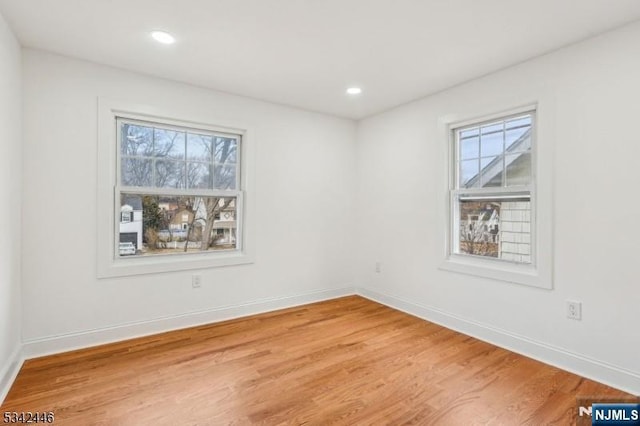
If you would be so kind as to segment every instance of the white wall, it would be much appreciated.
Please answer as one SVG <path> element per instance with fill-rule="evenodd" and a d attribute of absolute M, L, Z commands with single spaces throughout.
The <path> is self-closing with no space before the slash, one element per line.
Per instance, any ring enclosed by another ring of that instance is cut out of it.
<path fill-rule="evenodd" d="M 609 371 L 611 377 L 599 377 L 614 383 L 616 371 L 632 379 L 619 385 L 640 392 L 640 338 L 638 333 L 640 298 L 638 265 L 640 253 L 637 219 L 640 209 L 638 166 L 640 159 L 640 133 L 637 125 L 640 112 L 640 24 L 635 24 L 361 121 L 358 130 L 358 209 L 356 220 L 359 226 L 358 279 L 376 297 L 403 305 L 406 309 L 437 317 L 444 323 L 468 326 L 468 330 L 498 332 L 525 346 L 539 348 L 542 353 L 571 355 L 568 369 L 581 360 Z M 547 120 L 538 122 L 548 138 L 537 140 L 543 150 L 555 152 L 555 162 L 541 165 L 553 173 L 554 204 L 552 217 L 539 218 L 554 223 L 554 287 L 551 291 L 473 277 L 439 269 L 442 230 L 437 227 L 444 172 L 440 144 L 445 143 L 438 121 L 441 117 L 481 110 L 488 114 L 538 100 L 545 104 Z M 566 319 L 566 299 L 583 301 L 583 321 Z M 382 262 L 382 273 L 374 273 L 376 260 Z"/>
<path fill-rule="evenodd" d="M 20 299 L 21 203 L 21 170 L 22 166 L 21 153 L 21 53 L 19 45 L 0 14 L 0 198 L 3 204 L 0 210 L 0 272 L 0 399 L 2 401 L 3 385 L 9 379 L 5 377 L 14 366 L 12 364 L 20 347 L 21 333 Z"/>
<path fill-rule="evenodd" d="M 169 317 L 177 317 L 176 321 L 162 322 L 162 329 L 213 318 L 198 315 L 185 323 L 182 316 L 191 313 L 237 306 L 256 301 L 308 294 L 353 286 L 352 252 L 353 195 L 355 191 L 355 122 L 220 93 L 37 51 L 26 49 L 24 54 L 24 247 L 23 294 L 26 301 L 23 330 L 26 344 L 44 339 Z M 191 289 L 191 272 L 180 272 L 115 279 L 96 279 L 96 214 L 97 100 L 99 96 L 181 112 L 208 113 L 212 123 L 249 126 L 256 157 L 254 212 L 256 262 L 251 265 L 202 270 L 202 289 Z"/>

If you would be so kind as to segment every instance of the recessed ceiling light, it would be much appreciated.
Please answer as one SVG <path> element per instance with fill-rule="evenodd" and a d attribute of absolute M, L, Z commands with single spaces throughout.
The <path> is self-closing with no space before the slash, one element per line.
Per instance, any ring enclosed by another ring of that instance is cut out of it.
<path fill-rule="evenodd" d="M 152 33 L 151 31 L 151 36 L 157 41 L 164 44 L 172 44 L 175 42 L 175 38 L 170 34 L 166 32 L 162 31 L 153 31 Z"/>
<path fill-rule="evenodd" d="M 352 95 L 362 94 L 362 89 L 358 87 L 351 87 L 346 90 L 346 91 L 347 94 Z"/>

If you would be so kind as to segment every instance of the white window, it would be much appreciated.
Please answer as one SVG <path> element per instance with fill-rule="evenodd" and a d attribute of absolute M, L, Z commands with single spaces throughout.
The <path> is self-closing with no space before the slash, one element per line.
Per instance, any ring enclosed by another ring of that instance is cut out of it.
<path fill-rule="evenodd" d="M 531 212 L 536 210 L 532 204 L 533 177 L 532 172 L 532 147 L 534 143 L 535 111 L 527 112 L 452 128 L 452 136 L 455 167 L 451 192 L 451 242 L 452 254 L 479 257 L 501 261 L 529 264 L 533 263 L 532 236 L 534 223 Z"/>
<path fill-rule="evenodd" d="M 249 263 L 253 261 L 246 248 L 247 213 L 244 209 L 247 184 L 245 164 L 247 134 L 245 130 L 168 118 L 164 115 L 151 115 L 135 107 L 121 108 L 111 102 L 100 100 L 98 218 L 98 276 L 104 277 L 190 269 Z M 217 237 L 216 218 L 229 211 L 238 219 L 226 224 L 236 238 L 221 243 Z M 136 253 L 123 253 L 117 243 L 130 240 L 138 242 Z"/>
<path fill-rule="evenodd" d="M 118 133 L 118 178 L 117 194 L 123 206 L 133 200 L 142 206 L 143 226 L 137 231 L 142 233 L 143 244 L 135 256 L 178 255 L 205 252 L 211 250 L 234 250 L 238 248 L 235 241 L 225 245 L 214 245 L 214 219 L 225 207 L 237 212 L 241 205 L 241 195 L 239 176 L 241 135 L 213 132 L 197 128 L 170 126 L 160 123 L 117 117 L 116 122 Z M 181 217 L 180 231 L 170 232 L 171 219 L 175 217 Z M 116 229 L 119 234 L 130 230 Z"/>
<path fill-rule="evenodd" d="M 488 115 L 485 107 L 465 107 L 465 113 L 453 113 L 439 118 L 442 140 L 440 145 L 442 166 L 442 192 L 437 192 L 442 208 L 435 224 L 444 237 L 434 242 L 444 257 L 439 269 L 485 278 L 549 289 L 553 286 L 552 262 L 553 258 L 552 189 L 553 182 L 554 104 L 549 98 L 530 105 Z M 485 106 L 497 106 L 488 100 Z"/>
<path fill-rule="evenodd" d="M 127 223 L 132 221 L 133 212 L 129 211 L 125 211 L 121 212 L 121 222 L 123 223 Z"/>

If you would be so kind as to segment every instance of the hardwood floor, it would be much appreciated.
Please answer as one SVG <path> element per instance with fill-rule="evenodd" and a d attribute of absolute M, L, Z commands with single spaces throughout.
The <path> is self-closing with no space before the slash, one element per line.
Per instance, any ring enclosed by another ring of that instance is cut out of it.
<path fill-rule="evenodd" d="M 571 424 L 575 422 L 576 396 L 630 397 L 624 393 L 356 296 L 352 296 L 211 325 L 197 327 L 26 361 L 0 411 L 55 412 L 55 425 L 167 425 L 286 424 L 431 424 L 454 425 L 489 424 Z"/>

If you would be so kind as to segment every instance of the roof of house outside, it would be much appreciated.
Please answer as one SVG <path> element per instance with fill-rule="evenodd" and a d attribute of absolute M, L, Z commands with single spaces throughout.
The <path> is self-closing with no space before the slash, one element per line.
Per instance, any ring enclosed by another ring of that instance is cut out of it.
<path fill-rule="evenodd" d="M 139 211 L 143 210 L 142 203 L 142 198 L 139 196 L 125 196 L 122 202 L 122 205 L 127 205 L 131 206 L 134 211 Z"/>
<path fill-rule="evenodd" d="M 515 141 L 501 154 L 497 156 L 489 163 L 477 174 L 467 182 L 466 187 L 475 187 L 482 175 L 485 182 L 490 182 L 497 177 L 501 176 L 503 172 L 503 158 L 507 155 L 521 153 L 517 157 L 514 155 L 510 155 L 505 161 L 505 168 L 507 168 L 524 154 L 530 152 L 531 144 L 531 129 L 529 129 Z"/>

